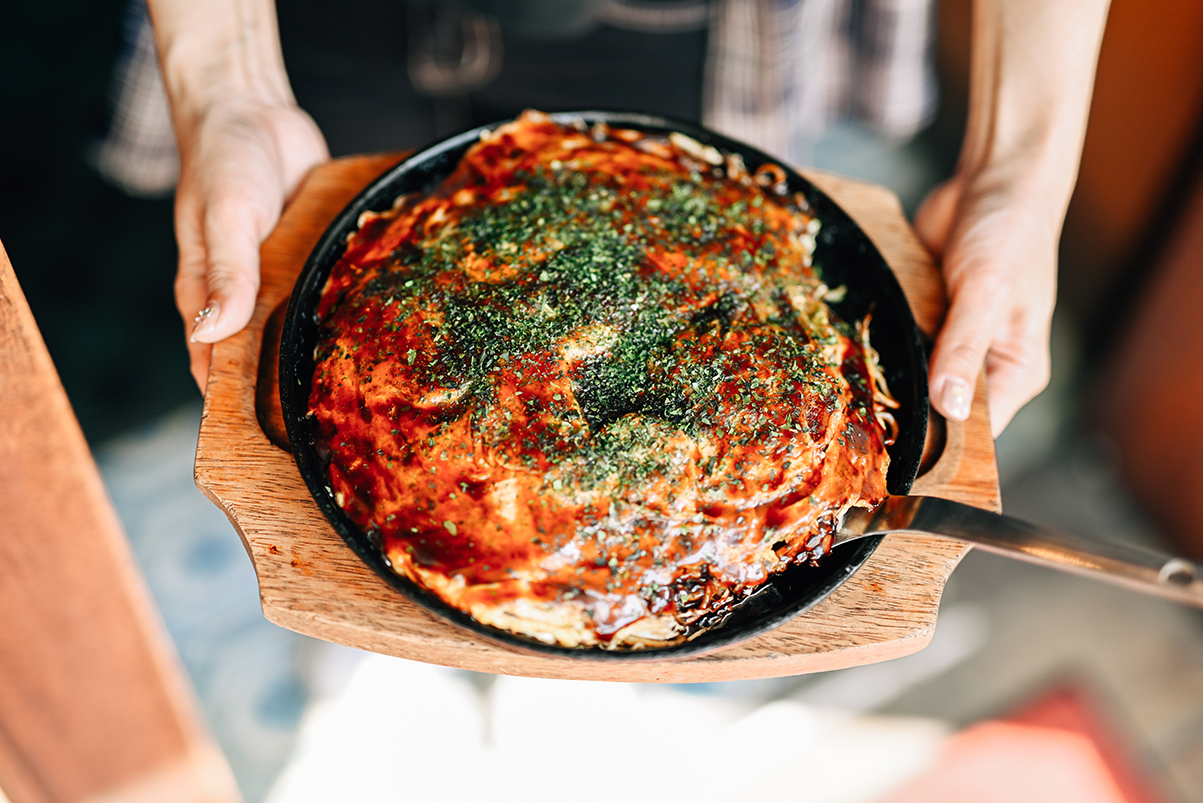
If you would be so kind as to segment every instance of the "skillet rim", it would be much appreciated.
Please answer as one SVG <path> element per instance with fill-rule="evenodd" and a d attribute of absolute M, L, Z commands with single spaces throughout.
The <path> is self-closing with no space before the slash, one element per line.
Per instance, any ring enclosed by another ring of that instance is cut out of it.
<path fill-rule="evenodd" d="M 313 371 L 313 347 L 317 332 L 315 309 L 327 276 L 342 254 L 347 236 L 355 230 L 362 211 L 388 209 L 399 194 L 427 190 L 455 168 L 461 155 L 484 133 L 513 119 L 472 128 L 423 148 L 375 178 L 334 218 L 309 255 L 292 291 L 282 331 L 279 367 L 280 402 L 294 459 L 316 505 L 341 538 L 385 583 L 428 611 L 494 643 L 542 656 L 591 661 L 661 661 L 691 658 L 740 643 L 778 626 L 825 600 L 869 559 L 883 537 L 866 538 L 834 549 L 817 567 L 795 566 L 779 573 L 712 628 L 679 645 L 631 650 L 562 647 L 484 625 L 392 570 L 377 542 L 357 527 L 334 501 L 308 422 L 308 397 Z M 722 151 L 741 154 L 750 172 L 767 162 L 784 168 L 790 193 L 801 190 L 822 224 L 816 248 L 815 264 L 828 280 L 823 257 L 835 257 L 834 274 L 869 272 L 874 282 L 853 282 L 844 301 L 832 306 L 848 321 L 872 313 L 871 333 L 884 328 L 890 333 L 888 344 L 871 335 L 877 351 L 892 354 L 891 361 L 882 360 L 883 369 L 907 416 L 905 424 L 900 415 L 900 441 L 890 448 L 891 462 L 887 483 L 890 493 L 906 493 L 915 479 L 922 454 L 928 416 L 926 356 L 923 340 L 898 281 L 875 245 L 845 211 L 826 194 L 783 162 L 747 145 L 690 123 L 638 112 L 593 110 L 553 113 L 548 116 L 560 124 L 599 123 L 660 133 L 679 132 Z"/>

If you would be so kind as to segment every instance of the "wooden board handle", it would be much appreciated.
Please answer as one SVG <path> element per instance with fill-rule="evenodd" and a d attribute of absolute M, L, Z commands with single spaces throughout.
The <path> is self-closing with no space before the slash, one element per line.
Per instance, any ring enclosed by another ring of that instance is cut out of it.
<path fill-rule="evenodd" d="M 269 323 L 278 316 L 304 263 L 331 220 L 366 184 L 398 161 L 395 155 L 344 158 L 318 167 L 311 173 L 261 249 L 261 291 L 248 329 L 214 347 L 197 455 L 196 476 L 200 488 L 227 512 L 243 539 L 257 572 L 266 617 L 305 634 L 377 652 L 480 671 L 543 677 L 658 682 L 697 682 L 769 677 L 840 668 L 908 654 L 922 648 L 933 634 L 943 584 L 965 551 L 960 545 L 924 537 L 890 536 L 859 571 L 825 601 L 778 628 L 743 643 L 699 658 L 633 664 L 539 656 L 500 646 L 446 623 L 391 589 L 350 551 L 317 509 L 286 447 L 275 389 L 278 336 Z M 840 204 L 868 233 L 897 275 L 921 328 L 930 334 L 939 326 L 945 307 L 941 277 L 907 223 L 896 196 L 881 187 L 805 170 L 804 174 Z M 915 490 L 997 510 L 999 489 L 981 384 L 969 422 L 949 425 L 939 458 Z"/>

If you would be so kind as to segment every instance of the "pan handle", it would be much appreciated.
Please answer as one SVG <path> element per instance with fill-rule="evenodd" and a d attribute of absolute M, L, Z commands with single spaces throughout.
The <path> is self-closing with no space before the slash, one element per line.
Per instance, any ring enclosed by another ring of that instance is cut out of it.
<path fill-rule="evenodd" d="M 1203 608 L 1203 567 L 1183 558 L 1170 556 L 1127 544 L 1100 540 L 1031 524 L 1014 518 L 941 498 L 920 496 L 893 496 L 872 510 L 855 508 L 846 513 L 832 545 L 868 536 L 898 532 L 914 533 L 965 542 L 990 552 L 1109 582 Z"/>

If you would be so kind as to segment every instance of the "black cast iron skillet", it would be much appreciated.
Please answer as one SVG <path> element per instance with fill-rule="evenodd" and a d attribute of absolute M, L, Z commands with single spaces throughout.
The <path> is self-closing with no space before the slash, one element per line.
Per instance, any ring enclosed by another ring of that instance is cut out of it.
<path fill-rule="evenodd" d="M 610 661 L 660 660 L 691 656 L 732 645 L 779 625 L 823 600 L 864 564 L 880 542 L 881 536 L 866 538 L 832 552 L 817 566 L 795 566 L 781 573 L 736 608 L 722 623 L 681 645 L 633 651 L 563 648 L 485 626 L 390 570 L 381 551 L 335 503 L 327 486 L 326 467 L 314 447 L 312 426 L 307 414 L 317 330 L 315 314 L 322 287 L 363 211 L 389 209 L 398 195 L 430 189 L 453 170 L 459 159 L 490 125 L 468 131 L 420 151 L 375 180 L 339 214 L 313 250 L 294 288 L 285 319 L 280 352 L 280 389 L 285 425 L 300 472 L 321 511 L 352 550 L 388 584 L 422 606 L 462 627 L 509 646 L 548 655 Z M 803 192 L 821 223 L 814 261 L 829 287 L 847 286 L 845 298 L 832 306 L 845 321 L 857 321 L 872 313 L 870 339 L 879 353 L 887 380 L 901 406 L 897 414 L 900 435 L 892 448 L 887 484 L 891 494 L 907 494 L 916 476 L 924 446 L 928 412 L 926 356 L 921 337 L 902 290 L 876 247 L 840 207 L 800 175 L 758 150 L 693 125 L 644 114 L 592 111 L 551 115 L 560 123 L 600 123 L 658 133 L 680 132 L 725 152 L 740 154 L 750 172 L 769 161 L 785 168 L 789 193 Z"/>

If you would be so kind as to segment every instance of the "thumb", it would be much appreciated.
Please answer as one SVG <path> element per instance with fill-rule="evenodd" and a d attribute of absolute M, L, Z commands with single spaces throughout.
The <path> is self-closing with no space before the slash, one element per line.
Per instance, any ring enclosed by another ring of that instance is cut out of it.
<path fill-rule="evenodd" d="M 946 319 L 936 342 L 930 365 L 930 393 L 933 404 L 944 417 L 956 420 L 966 420 L 970 412 L 976 378 L 991 343 L 992 328 L 983 328 L 980 313 L 981 307 L 973 303 L 974 299 L 987 295 L 969 279 L 952 298 Z M 914 227 L 921 242 L 938 258 L 945 255 L 956 219 L 961 196 L 961 183 L 954 178 L 939 185 L 927 195 L 915 216 Z"/>
<path fill-rule="evenodd" d="M 944 252 L 951 234 L 961 196 L 961 183 L 955 178 L 940 184 L 929 193 L 920 206 L 915 216 L 914 223 L 915 231 L 923 245 L 938 256 Z"/>
<path fill-rule="evenodd" d="M 947 418 L 959 421 L 969 419 L 974 393 L 974 388 L 1006 309 L 1004 284 L 993 280 L 993 271 L 986 269 L 964 271 L 964 280 L 953 290 L 947 315 L 935 344 L 930 363 L 930 393 L 934 407 Z"/>
<path fill-rule="evenodd" d="M 244 328 L 252 316 L 259 286 L 259 249 L 261 237 L 250 210 L 236 198 L 215 203 L 206 210 L 204 223 L 206 250 L 205 276 L 208 292 L 204 309 L 199 313 L 190 338 L 191 342 L 211 344 L 227 338 Z"/>

